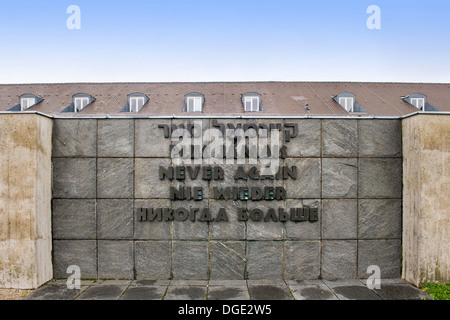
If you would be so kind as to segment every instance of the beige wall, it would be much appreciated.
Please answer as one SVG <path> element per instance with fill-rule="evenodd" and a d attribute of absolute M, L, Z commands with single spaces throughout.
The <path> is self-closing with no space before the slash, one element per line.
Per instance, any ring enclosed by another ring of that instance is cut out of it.
<path fill-rule="evenodd" d="M 52 278 L 51 249 L 51 142 L 53 123 L 51 119 L 35 114 L 0 114 L 0 121 L 0 258 L 0 288 L 19 288 L 28 289 L 35 288 Z"/>
<path fill-rule="evenodd" d="M 450 115 L 441 115 L 419 114 L 402 120 L 403 138 L 403 154 L 404 158 L 403 171 L 403 276 L 407 281 L 419 286 L 429 281 L 450 281 Z"/>

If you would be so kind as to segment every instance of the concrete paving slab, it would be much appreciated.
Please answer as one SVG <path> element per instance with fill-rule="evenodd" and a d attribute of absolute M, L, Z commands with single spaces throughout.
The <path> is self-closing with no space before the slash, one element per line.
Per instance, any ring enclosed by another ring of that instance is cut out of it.
<path fill-rule="evenodd" d="M 208 282 L 208 286 L 243 286 L 247 287 L 247 281 L 245 280 L 211 280 Z"/>
<path fill-rule="evenodd" d="M 380 289 L 373 289 L 382 299 L 387 300 L 420 300 L 424 299 L 429 300 L 434 300 L 429 295 L 422 291 L 409 284 L 402 284 L 396 283 L 386 284 L 382 282 Z"/>
<path fill-rule="evenodd" d="M 167 286 L 130 286 L 124 293 L 120 298 L 120 300 L 162 300 L 167 289 Z"/>
<path fill-rule="evenodd" d="M 296 300 L 338 300 L 337 296 L 320 280 L 315 280 L 311 281 L 299 281 L 298 283 L 290 282 L 289 287 L 291 292 Z"/>
<path fill-rule="evenodd" d="M 339 280 L 335 281 L 331 280 L 325 280 L 323 281 L 336 295 L 340 300 L 380 300 L 381 298 L 373 291 L 368 288 L 360 281 L 355 279 L 349 280 Z"/>
<path fill-rule="evenodd" d="M 284 287 L 280 285 L 264 284 L 255 284 L 249 281 L 248 286 L 251 300 L 293 300 L 294 298 L 285 283 Z"/>
<path fill-rule="evenodd" d="M 217 285 L 213 286 L 209 286 L 208 291 L 208 300 L 249 300 L 250 298 L 247 286 L 220 286 Z"/>
<path fill-rule="evenodd" d="M 63 286 L 67 286 L 67 279 L 53 279 L 55 280 L 51 280 L 44 284 L 47 285 L 52 285 Z M 83 286 L 89 286 L 93 285 L 96 281 L 97 280 L 80 280 L 80 285 Z"/>
<path fill-rule="evenodd" d="M 57 285 L 44 285 L 37 289 L 31 293 L 25 296 L 24 300 L 72 300 L 76 298 L 79 294 L 86 290 L 87 287 L 82 287 L 79 289 L 68 289 L 67 286 Z"/>
<path fill-rule="evenodd" d="M 195 285 L 190 286 L 182 285 L 169 285 L 164 300 L 206 300 L 207 286 Z"/>
<path fill-rule="evenodd" d="M 170 281 L 171 280 L 135 280 L 129 285 L 132 286 L 163 286 L 167 287 L 169 285 Z"/>
<path fill-rule="evenodd" d="M 100 284 L 95 286 L 91 286 L 78 297 L 77 300 L 117 300 L 127 288 L 127 286 L 105 285 Z"/>

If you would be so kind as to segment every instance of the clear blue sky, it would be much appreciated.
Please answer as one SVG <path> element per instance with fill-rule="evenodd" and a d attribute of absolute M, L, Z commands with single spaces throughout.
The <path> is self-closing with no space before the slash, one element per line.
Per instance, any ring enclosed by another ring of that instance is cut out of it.
<path fill-rule="evenodd" d="M 93 82 L 223 81 L 391 81 L 414 82 L 450 82 L 450 0 L 407 1 L 401 0 L 238 0 L 132 0 L 122 1 L 92 0 L 0 0 L 0 83 Z M 378 5 L 381 10 L 381 30 L 369 30 L 365 22 L 372 15 L 365 12 L 370 5 Z M 69 30 L 65 22 L 71 15 L 66 12 L 69 5 L 77 5 L 81 11 L 81 29 Z"/>

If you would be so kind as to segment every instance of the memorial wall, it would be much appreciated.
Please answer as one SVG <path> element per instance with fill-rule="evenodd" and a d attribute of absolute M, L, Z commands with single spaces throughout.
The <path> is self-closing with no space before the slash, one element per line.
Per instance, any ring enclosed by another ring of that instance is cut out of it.
<path fill-rule="evenodd" d="M 55 278 L 67 278 L 69 266 L 79 266 L 82 278 L 147 279 L 331 279 L 367 278 L 369 266 L 379 266 L 383 278 L 401 277 L 402 218 L 402 128 L 400 119 L 210 119 L 54 119 L 52 160 L 53 168 L 52 205 L 53 271 Z"/>

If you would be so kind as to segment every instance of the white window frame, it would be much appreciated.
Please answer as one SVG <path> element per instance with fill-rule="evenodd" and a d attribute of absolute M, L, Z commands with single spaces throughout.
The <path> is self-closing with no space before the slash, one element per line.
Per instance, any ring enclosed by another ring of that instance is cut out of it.
<path fill-rule="evenodd" d="M 89 97 L 75 97 L 74 100 L 74 112 L 76 112 L 80 111 L 89 104 Z M 80 104 L 81 107 L 78 110 L 77 108 L 77 104 Z"/>
<path fill-rule="evenodd" d="M 425 99 L 423 98 L 411 98 L 410 100 L 412 105 L 416 107 L 418 109 L 422 111 L 424 111 L 425 105 Z M 419 101 L 422 101 L 422 106 L 420 109 L 419 105 L 420 105 Z"/>
<path fill-rule="evenodd" d="M 35 104 L 36 102 L 36 98 L 26 97 L 22 98 L 21 98 L 20 102 L 22 112 L 23 111 L 29 108 Z"/>
<path fill-rule="evenodd" d="M 345 110 L 349 112 L 353 112 L 354 108 L 354 98 L 352 97 L 339 97 L 339 103 Z"/>
<path fill-rule="evenodd" d="M 129 112 L 139 112 L 139 111 L 145 103 L 145 98 L 141 96 L 137 96 L 133 97 L 129 97 Z M 133 100 L 135 102 L 136 110 L 133 110 L 132 108 L 132 104 Z"/>
<path fill-rule="evenodd" d="M 202 97 L 187 97 L 186 104 L 186 112 L 202 112 Z M 189 108 L 190 102 L 191 100 L 192 102 L 192 110 Z"/>
<path fill-rule="evenodd" d="M 257 112 L 260 110 L 259 105 L 260 107 L 260 97 L 258 96 L 246 96 L 244 99 L 244 108 L 245 112 Z M 247 103 L 250 103 L 250 109 L 247 108 Z M 256 99 L 256 106 L 254 102 L 255 100 L 253 99 Z"/>

